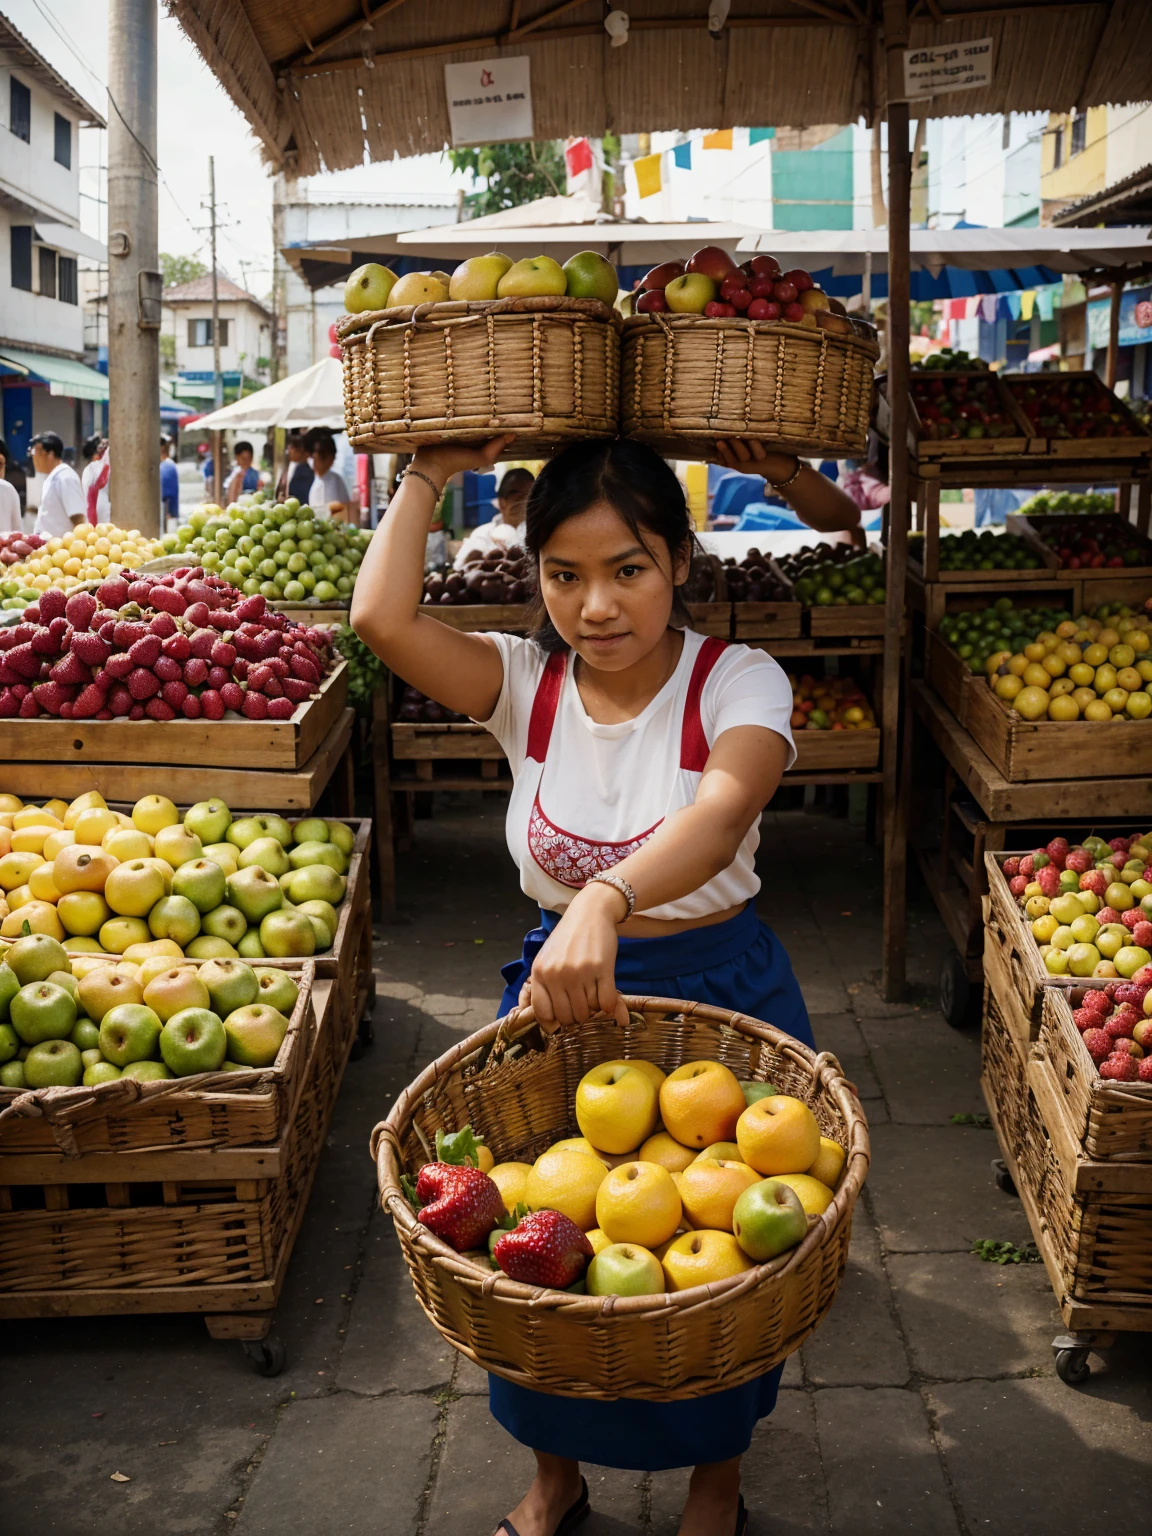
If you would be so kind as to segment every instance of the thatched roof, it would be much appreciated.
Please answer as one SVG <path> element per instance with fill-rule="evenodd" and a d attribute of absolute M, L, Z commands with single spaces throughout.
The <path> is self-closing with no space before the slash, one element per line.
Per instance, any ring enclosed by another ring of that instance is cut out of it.
<path fill-rule="evenodd" d="M 271 165 L 302 174 L 441 149 L 449 140 L 443 65 L 507 53 L 531 57 L 536 138 L 758 124 L 800 127 L 870 118 L 886 106 L 882 0 L 735 0 L 720 39 L 707 32 L 708 0 L 626 0 L 632 28 L 626 46 L 613 48 L 603 27 L 603 0 L 272 0 L 270 0 L 165 0 L 254 130 Z M 1142 0 L 909 0 L 908 46 L 920 48 L 991 36 L 995 43 L 993 84 L 915 102 L 914 114 L 954 116 L 1003 111 L 1066 110 L 1152 98 L 1152 2 Z"/>

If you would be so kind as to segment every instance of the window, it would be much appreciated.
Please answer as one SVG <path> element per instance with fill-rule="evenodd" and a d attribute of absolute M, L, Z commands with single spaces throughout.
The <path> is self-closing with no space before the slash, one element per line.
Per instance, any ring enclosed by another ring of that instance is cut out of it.
<path fill-rule="evenodd" d="M 1054 132 L 1054 144 L 1053 169 L 1058 169 L 1064 164 L 1064 127 L 1059 127 Z"/>
<path fill-rule="evenodd" d="M 30 89 L 13 76 L 10 80 L 10 132 L 25 142 L 30 142 Z"/>
<path fill-rule="evenodd" d="M 1071 144 L 1070 155 L 1074 156 L 1082 152 L 1086 146 L 1086 129 L 1087 119 L 1086 114 L 1076 113 L 1073 117 L 1071 127 Z"/>
<path fill-rule="evenodd" d="M 188 347 L 207 347 L 213 345 L 212 318 L 199 318 L 187 320 Z M 221 318 L 220 323 L 220 345 L 225 348 L 228 344 L 229 321 Z"/>
<path fill-rule="evenodd" d="M 57 297 L 57 253 L 48 247 L 40 246 L 38 250 L 39 256 L 39 292 L 42 296 L 53 298 Z"/>
<path fill-rule="evenodd" d="M 11 284 L 13 288 L 32 292 L 32 245 L 33 227 L 12 225 L 10 230 L 11 240 Z"/>
<path fill-rule="evenodd" d="M 56 162 L 70 171 L 72 162 L 72 138 L 71 133 L 72 125 L 70 120 L 58 113 L 54 113 L 54 157 Z"/>
<path fill-rule="evenodd" d="M 76 259 L 61 255 L 58 260 L 58 298 L 62 302 L 74 305 L 78 304 L 78 264 Z"/>

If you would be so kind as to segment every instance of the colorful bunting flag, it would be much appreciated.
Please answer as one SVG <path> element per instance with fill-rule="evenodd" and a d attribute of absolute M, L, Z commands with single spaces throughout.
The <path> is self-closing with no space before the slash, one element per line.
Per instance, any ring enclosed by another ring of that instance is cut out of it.
<path fill-rule="evenodd" d="M 592 148 L 587 137 L 580 137 L 569 142 L 564 151 L 569 177 L 574 178 L 591 168 L 593 164 Z"/>
<path fill-rule="evenodd" d="M 754 145 L 765 140 L 774 139 L 776 131 L 774 127 L 754 127 L 749 130 L 749 141 L 750 145 Z"/>
<path fill-rule="evenodd" d="M 733 146 L 733 131 L 729 129 L 711 133 L 704 136 L 702 142 L 702 147 L 706 150 L 731 150 Z"/>
<path fill-rule="evenodd" d="M 675 165 L 679 168 L 687 170 L 691 169 L 691 141 L 686 141 L 682 144 L 674 146 L 672 153 Z"/>
<path fill-rule="evenodd" d="M 639 196 L 645 198 L 660 192 L 662 188 L 661 165 L 662 154 L 657 153 L 640 158 L 633 162 L 636 177 Z"/>
<path fill-rule="evenodd" d="M 1036 294 L 1035 290 L 1027 290 L 1020 293 L 1020 320 L 1026 322 L 1031 320 L 1035 304 Z"/>

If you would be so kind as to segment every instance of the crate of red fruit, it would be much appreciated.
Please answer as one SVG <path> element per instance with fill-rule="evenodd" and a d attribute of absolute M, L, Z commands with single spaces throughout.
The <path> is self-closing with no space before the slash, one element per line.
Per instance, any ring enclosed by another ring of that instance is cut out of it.
<path fill-rule="evenodd" d="M 961 457 L 984 458 L 1027 454 L 1035 434 L 996 374 L 985 372 L 912 371 L 910 386 L 911 401 L 910 446 L 918 460 L 933 462 Z"/>
<path fill-rule="evenodd" d="M 421 611 L 454 628 L 470 631 L 523 630 L 529 589 L 529 574 L 526 555 L 521 547 L 472 560 L 461 569 L 447 568 L 430 572 L 425 576 Z"/>
<path fill-rule="evenodd" d="M 262 595 L 246 596 L 211 573 L 189 566 L 163 576 L 128 573 L 107 579 L 95 590 L 66 594 L 50 588 L 25 610 L 21 624 L 0 629 L 0 718 L 3 722 L 6 761 L 149 763 L 276 769 L 300 767 L 315 752 L 343 709 L 347 690 L 345 667 L 324 630 L 300 625 L 269 609 Z"/>
<path fill-rule="evenodd" d="M 800 638 L 803 608 L 789 579 L 774 559 L 753 546 L 738 564 L 733 556 L 725 560 L 723 570 L 725 589 L 732 602 L 734 623 L 733 638 L 740 640 L 767 640 Z"/>
<path fill-rule="evenodd" d="M 739 267 L 728 253 L 713 245 L 697 251 L 686 264 L 666 262 L 646 274 L 634 299 L 633 315 L 624 322 L 621 367 L 621 430 L 669 457 L 717 460 L 716 438 L 754 438 L 782 451 L 860 458 L 866 451 L 874 364 L 879 354 L 874 327 L 846 316 L 842 306 L 819 290 L 805 270 L 782 272 L 774 257 L 759 254 Z"/>
<path fill-rule="evenodd" d="M 1001 375 L 1002 383 L 1036 436 L 1043 440 L 1043 451 L 1060 458 L 1135 458 L 1152 451 L 1152 435 L 1128 407 L 1094 372 Z"/>
<path fill-rule="evenodd" d="M 1152 541 L 1127 520 L 1117 514 L 1061 516 L 1027 516 L 1010 513 L 1006 521 L 1008 533 L 1020 537 L 1039 549 L 1055 553 L 1059 569 L 1092 579 L 1116 579 L 1119 575 L 1152 579 Z"/>

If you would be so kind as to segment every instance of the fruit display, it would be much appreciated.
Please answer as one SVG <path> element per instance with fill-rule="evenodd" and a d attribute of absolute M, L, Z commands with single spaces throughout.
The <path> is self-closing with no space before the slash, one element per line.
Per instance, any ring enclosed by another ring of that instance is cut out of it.
<path fill-rule="evenodd" d="M 789 723 L 794 732 L 799 729 L 833 731 L 874 729 L 877 724 L 872 707 L 854 679 L 846 676 L 833 676 L 817 679 L 808 674 L 798 677 L 788 673 L 793 695 L 793 708 Z"/>
<path fill-rule="evenodd" d="M 1119 569 L 1152 564 L 1152 544 L 1129 523 L 1118 516 L 1081 516 L 1066 522 L 1033 525 L 1037 535 L 1046 546 L 1056 552 L 1062 569 Z"/>
<path fill-rule="evenodd" d="M 441 271 L 410 273 L 398 278 L 391 269 L 374 262 L 359 267 L 348 277 L 344 292 L 345 310 L 350 314 L 395 307 L 447 301 L 483 302 L 509 298 L 548 296 L 596 299 L 612 307 L 620 291 L 615 267 L 597 252 L 579 252 L 561 266 L 553 258 L 543 255 L 516 261 L 499 251 L 465 259 L 451 274 Z"/>
<path fill-rule="evenodd" d="M 184 567 L 162 577 L 126 572 L 108 576 L 95 591 L 65 593 L 51 586 L 24 609 L 21 624 L 0 628 L 0 718 L 54 716 L 66 719 L 223 720 L 228 712 L 252 720 L 288 720 L 316 691 L 335 660 L 327 631 L 303 626 L 268 608 L 263 594 L 243 595 L 213 572 L 197 567 Z"/>
<path fill-rule="evenodd" d="M 259 1070 L 273 1066 L 279 1053 L 298 997 L 298 984 L 283 970 L 251 966 L 236 958 L 174 964 L 172 955 L 85 965 L 49 935 L 33 932 L 12 942 L 0 963 L 0 1089 L 24 1091 L 56 1087 L 96 1086 L 124 1077 L 144 1082 L 226 1071 Z"/>
<path fill-rule="evenodd" d="M 0 564 L 4 567 L 1 591 L 12 582 L 39 593 L 53 586 L 67 592 L 79 584 L 100 580 L 146 563 L 164 553 L 164 545 L 133 530 L 123 530 L 112 524 L 91 525 L 85 522 L 78 525 L 67 534 L 46 541 L 36 535 L 16 534 L 0 535 Z M 5 601 L 21 594 L 4 591 Z"/>
<path fill-rule="evenodd" d="M 162 539 L 164 553 L 193 555 L 199 565 L 248 596 L 259 594 L 266 599 L 294 602 L 333 603 L 350 598 L 357 573 L 372 536 L 370 530 L 363 530 L 338 519 L 316 518 L 313 510 L 293 497 L 275 505 L 261 492 L 255 492 L 225 510 L 211 503 L 192 511 L 189 522 Z"/>
<path fill-rule="evenodd" d="M 1020 506 L 1018 514 L 1028 516 L 1065 515 L 1081 515 L 1085 514 L 1106 515 L 1115 511 L 1115 493 L 1096 492 L 1042 491 L 1035 494 Z"/>
<path fill-rule="evenodd" d="M 729 598 L 738 602 L 778 602 L 791 600 L 793 595 L 787 582 L 780 577 L 770 563 L 770 558 L 753 546 L 739 563 L 731 556 L 724 561 L 724 573 Z"/>
<path fill-rule="evenodd" d="M 776 258 L 762 253 L 740 265 L 720 247 L 708 246 L 697 251 L 685 262 L 667 261 L 651 269 L 640 282 L 631 304 L 634 314 L 666 313 L 703 315 L 710 318 L 743 316 L 755 321 L 782 321 L 844 334 L 853 333 L 843 305 L 819 289 L 809 273 L 801 268 L 783 272 Z"/>
<path fill-rule="evenodd" d="M 333 645 L 347 663 L 348 699 L 359 715 L 371 717 L 375 692 L 384 686 L 387 674 L 382 662 L 347 624 L 336 627 L 333 637 Z"/>
<path fill-rule="evenodd" d="M 436 1157 L 403 1185 L 420 1221 L 462 1255 L 525 1284 L 590 1294 L 631 1296 L 680 1291 L 737 1275 L 788 1250 L 804 1239 L 809 1220 L 829 1208 L 846 1162 L 844 1148 L 824 1135 L 808 1105 L 767 1083 L 741 1082 L 719 1061 L 690 1061 L 667 1075 L 648 1060 L 615 1060 L 591 1068 L 576 1087 L 573 1118 L 581 1134 L 557 1141 L 533 1160 L 497 1163 L 470 1126 L 451 1135 L 437 1133 Z"/>
<path fill-rule="evenodd" d="M 833 545 L 821 544 L 816 546 L 802 546 L 797 552 L 779 557 L 777 564 L 792 584 L 797 598 L 806 606 L 832 606 L 881 604 L 885 601 L 884 560 L 872 551 L 862 552 L 850 545 L 842 544 Z"/>
<path fill-rule="evenodd" d="M 1104 839 L 1093 834 L 1074 847 L 1062 835 L 1023 855 L 1012 855 L 1002 859 L 1000 868 L 1036 942 L 1046 969 L 1051 975 L 1122 980 L 1146 989 L 1152 986 L 1152 832 Z"/>
<path fill-rule="evenodd" d="M 992 374 L 975 375 L 926 376 L 915 370 L 911 375 L 912 400 L 920 420 L 921 440 L 938 441 L 1013 438 L 1021 436 L 1021 429 L 1000 396 L 996 379 Z"/>
<path fill-rule="evenodd" d="M 173 802 L 156 793 L 139 800 L 130 815 L 110 809 L 98 792 L 89 791 L 69 804 L 54 799 L 43 805 L 24 804 L 16 795 L 0 794 L 0 951 L 27 931 L 51 937 L 72 955 L 77 974 L 113 955 L 135 964 L 158 955 L 174 960 L 307 957 L 330 949 L 335 939 L 355 835 L 345 823 L 309 816 L 292 824 L 275 814 L 235 818 L 220 798 L 197 803 L 182 816 Z"/>
<path fill-rule="evenodd" d="M 986 654 L 982 667 L 996 695 L 1006 707 L 1030 721 L 1046 718 L 1058 721 L 1144 721 L 1152 714 L 1152 618 L 1124 610 L 1124 616 L 1111 617 L 1103 611 L 1095 617 L 1068 619 L 1038 633 L 1018 650 L 1003 649 Z M 1018 627 L 1011 632 L 1014 641 L 1021 635 Z M 979 644 L 988 643 L 985 630 Z"/>
<path fill-rule="evenodd" d="M 400 702 L 395 717 L 399 722 L 432 724 L 449 723 L 466 723 L 468 717 L 451 710 L 429 698 L 413 687 L 405 686 L 400 697 Z"/>
<path fill-rule="evenodd" d="M 913 372 L 960 372 L 989 371 L 987 362 L 962 350 L 946 347 L 925 355 L 921 360 L 913 362 Z"/>
<path fill-rule="evenodd" d="M 1054 439 L 1069 439 L 1131 437 L 1144 435 L 1109 389 L 1094 375 L 1033 374 L 1022 376 L 1006 376 L 1003 381 L 1036 431 L 1041 435 Z"/>
<path fill-rule="evenodd" d="M 529 567 L 527 555 L 521 550 L 511 550 L 506 553 L 474 559 L 462 570 L 432 571 L 425 576 L 423 602 L 447 606 L 455 605 L 523 603 L 529 596 Z"/>
<path fill-rule="evenodd" d="M 1046 607 L 1019 607 L 1010 597 L 1004 596 L 982 608 L 946 613 L 939 627 L 939 635 L 962 659 L 971 673 L 982 674 L 989 657 L 1005 652 L 1013 656 L 1034 640 L 1039 633 L 1056 630 L 1062 623 L 1072 622 L 1073 616 L 1069 610 Z"/>
<path fill-rule="evenodd" d="M 939 537 L 938 562 L 941 571 L 973 570 L 1001 570 L 1008 571 L 1041 569 L 1044 565 L 1042 557 L 1023 540 L 987 529 L 979 532 L 971 530 Z M 915 533 L 909 535 L 909 557 L 923 564 L 923 534 Z"/>
<path fill-rule="evenodd" d="M 1069 995 L 1074 1021 L 1099 1077 L 1114 1082 L 1152 1084 L 1152 977 L 1152 973 L 1145 981 L 1107 982 L 1103 988 L 1072 989 Z"/>

